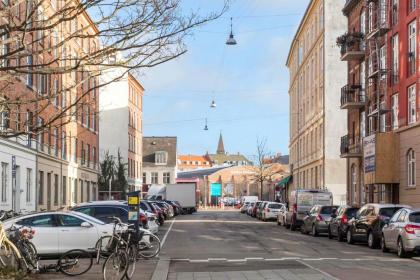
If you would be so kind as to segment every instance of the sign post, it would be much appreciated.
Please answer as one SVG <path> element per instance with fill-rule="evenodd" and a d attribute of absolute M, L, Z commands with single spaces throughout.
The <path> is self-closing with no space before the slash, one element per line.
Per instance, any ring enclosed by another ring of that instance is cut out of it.
<path fill-rule="evenodd" d="M 12 210 L 16 212 L 17 212 L 17 198 L 19 195 L 18 191 L 16 188 L 16 156 L 13 155 L 12 158 Z"/>
<path fill-rule="evenodd" d="M 129 224 L 134 224 L 134 227 L 136 231 L 136 237 L 139 237 L 139 226 L 140 226 L 139 222 L 140 214 L 140 199 L 141 191 L 135 191 L 127 194 L 128 210 L 129 210 L 128 215 L 128 220 Z"/>

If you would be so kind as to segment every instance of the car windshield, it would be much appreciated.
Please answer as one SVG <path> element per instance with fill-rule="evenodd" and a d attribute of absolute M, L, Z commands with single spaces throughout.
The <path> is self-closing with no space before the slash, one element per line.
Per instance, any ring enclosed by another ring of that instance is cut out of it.
<path fill-rule="evenodd" d="M 97 219 L 93 217 L 83 213 L 75 211 L 72 211 L 71 213 L 76 216 L 78 216 L 84 219 L 97 224 L 104 225 L 106 224 L 104 222 Z"/>
<path fill-rule="evenodd" d="M 420 223 L 420 212 L 414 212 L 416 213 L 411 213 L 409 216 L 409 221 L 415 223 Z"/>
<path fill-rule="evenodd" d="M 355 217 L 358 210 L 358 208 L 349 208 L 348 210 L 347 208 L 346 215 L 347 217 L 351 218 Z"/>
<path fill-rule="evenodd" d="M 381 208 L 379 212 L 379 215 L 388 217 L 392 217 L 395 213 L 396 212 L 400 209 L 402 208 L 400 207 L 388 207 L 386 208 Z"/>
<path fill-rule="evenodd" d="M 269 203 L 268 208 L 275 209 L 280 209 L 281 208 L 281 204 L 270 204 Z"/>
<path fill-rule="evenodd" d="M 327 206 L 326 207 L 322 207 L 320 213 L 321 214 L 328 214 L 328 215 L 332 214 L 332 213 L 334 209 L 337 209 L 337 207 Z"/>

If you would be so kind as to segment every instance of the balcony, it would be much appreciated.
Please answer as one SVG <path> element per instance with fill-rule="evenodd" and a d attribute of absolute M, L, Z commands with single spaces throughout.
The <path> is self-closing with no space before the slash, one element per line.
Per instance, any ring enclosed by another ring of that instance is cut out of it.
<path fill-rule="evenodd" d="M 363 59 L 365 55 L 365 46 L 364 37 L 363 33 L 357 32 L 347 33 L 337 38 L 337 44 L 340 48 L 341 58 L 342 61 L 357 61 Z"/>
<path fill-rule="evenodd" d="M 359 140 L 358 139 L 360 138 L 354 138 L 354 139 L 348 135 L 341 137 L 340 153 L 340 157 L 343 158 L 355 158 L 362 157 L 362 146 Z"/>
<path fill-rule="evenodd" d="M 341 109 L 357 109 L 362 108 L 365 106 L 366 102 L 366 97 L 364 93 L 361 85 L 354 84 L 352 85 L 348 85 L 344 86 L 341 90 Z"/>

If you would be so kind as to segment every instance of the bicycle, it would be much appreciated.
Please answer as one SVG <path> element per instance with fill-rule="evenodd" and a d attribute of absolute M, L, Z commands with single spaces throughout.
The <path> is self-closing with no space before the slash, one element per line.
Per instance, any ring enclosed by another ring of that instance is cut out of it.
<path fill-rule="evenodd" d="M 154 257 L 158 255 L 160 251 L 161 247 L 161 243 L 159 238 L 154 234 L 148 230 L 143 228 L 139 228 L 142 237 L 139 242 L 138 247 L 138 254 L 142 257 L 146 259 L 149 259 Z"/>
<path fill-rule="evenodd" d="M 30 240 L 34 237 L 35 231 L 30 227 L 24 226 L 18 227 L 12 224 L 12 227 L 7 230 L 9 240 L 12 241 L 20 252 L 26 263 L 29 270 L 29 265 L 31 269 L 38 270 L 38 256 L 36 248 L 34 244 Z"/>
<path fill-rule="evenodd" d="M 17 272 L 23 276 L 27 274 L 28 270 L 28 266 L 20 251 L 14 243 L 8 238 L 5 230 L 2 223 L 0 223 L 0 251 L 4 253 L 0 257 L 0 265 L 3 267 L 10 267 Z"/>
<path fill-rule="evenodd" d="M 89 271 L 93 264 L 93 259 L 92 254 L 85 250 L 79 249 L 75 249 L 66 252 L 58 259 L 57 263 L 45 265 L 40 267 L 39 270 L 40 273 L 55 272 L 60 272 L 68 276 L 79 276 Z"/>

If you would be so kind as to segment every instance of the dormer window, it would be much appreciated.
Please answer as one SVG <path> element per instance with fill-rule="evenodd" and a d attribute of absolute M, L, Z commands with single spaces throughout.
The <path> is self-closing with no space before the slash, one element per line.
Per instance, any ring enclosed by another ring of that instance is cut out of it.
<path fill-rule="evenodd" d="M 165 151 L 159 151 L 155 152 L 155 164 L 158 165 L 166 165 L 167 163 L 167 152 Z"/>

